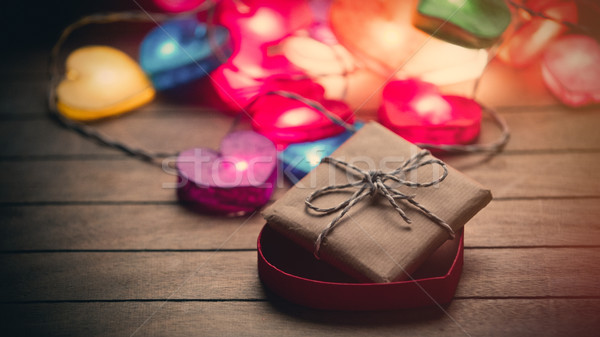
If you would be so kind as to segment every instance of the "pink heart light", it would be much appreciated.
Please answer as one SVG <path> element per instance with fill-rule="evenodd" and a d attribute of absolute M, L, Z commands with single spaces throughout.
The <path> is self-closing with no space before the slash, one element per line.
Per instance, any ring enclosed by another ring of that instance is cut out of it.
<path fill-rule="evenodd" d="M 244 1 L 223 0 L 218 7 L 217 23 L 227 28 L 230 32 L 233 45 L 233 52 L 228 61 L 211 74 L 214 87 L 225 105 L 230 111 L 237 113 L 246 106 L 259 91 L 266 79 L 283 74 L 290 76 L 303 74 L 296 68 L 282 55 L 270 52 L 270 48 L 274 46 L 281 40 L 297 30 L 309 26 L 312 18 L 307 1 L 252 0 Z"/>
<path fill-rule="evenodd" d="M 565 25 L 551 20 L 538 17 L 531 17 L 530 13 L 521 12 L 528 20 L 500 47 L 498 55 L 502 61 L 515 67 L 525 67 L 529 65 L 539 57 L 548 44 L 568 29 Z M 568 0 L 527 0 L 524 5 L 534 11 L 539 12 L 558 21 L 564 21 L 573 23 L 577 23 L 578 19 L 577 7 L 576 3 Z"/>
<path fill-rule="evenodd" d="M 184 151 L 179 154 L 176 164 L 180 180 L 178 195 L 181 200 L 203 211 L 238 215 L 250 212 L 264 205 L 269 199 L 274 189 L 277 176 L 277 154 L 274 144 L 268 139 L 252 131 L 239 131 L 228 134 L 222 141 L 220 152 L 205 148 L 195 148 Z"/>
<path fill-rule="evenodd" d="M 458 96 L 445 96 L 441 94 L 435 85 L 414 79 L 389 82 L 384 89 L 382 102 L 378 114 L 381 123 L 404 138 L 414 143 L 445 144 L 466 144 L 474 141 L 479 134 L 481 119 L 481 107 L 473 100 Z"/>
<path fill-rule="evenodd" d="M 218 22 L 230 30 L 232 37 L 236 46 L 235 50 L 246 49 L 246 46 L 260 46 L 266 43 L 274 42 L 282 39 L 298 29 L 309 26 L 312 20 L 312 16 L 307 0 L 293 1 L 267 0 L 248 0 L 240 1 L 224 0 L 219 4 L 218 11 Z"/>
<path fill-rule="evenodd" d="M 596 40 L 590 37 L 583 35 L 569 35 L 561 38 L 552 43 L 544 53 L 542 63 L 542 73 L 545 84 L 556 97 L 565 104 L 570 106 L 577 107 L 593 103 L 600 102 L 600 46 Z"/>
<path fill-rule="evenodd" d="M 229 59 L 233 67 L 239 69 L 252 78 L 265 78 L 267 73 L 273 74 L 269 70 L 277 72 L 286 71 L 289 64 L 285 58 L 274 56 L 269 53 L 268 48 L 295 31 L 310 24 L 311 20 L 311 13 L 306 0 L 296 1 L 261 0 L 237 1 L 226 0 L 219 4 L 218 22 L 229 30 L 233 44 L 233 53 Z"/>

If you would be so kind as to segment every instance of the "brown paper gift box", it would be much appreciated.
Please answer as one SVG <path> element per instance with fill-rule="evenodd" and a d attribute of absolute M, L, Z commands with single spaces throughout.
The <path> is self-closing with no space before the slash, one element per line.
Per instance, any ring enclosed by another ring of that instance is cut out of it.
<path fill-rule="evenodd" d="M 321 246 L 319 255 L 321 259 L 360 281 L 389 282 L 406 279 L 426 258 L 449 238 L 449 232 L 436 223 L 415 207 L 401 200 L 397 202 L 413 223 L 407 224 L 382 195 L 364 199 L 355 205 L 326 237 Z M 314 251 L 315 242 L 322 231 L 339 212 L 325 215 L 308 209 L 305 205 L 305 200 L 314 190 L 330 185 L 347 183 L 355 178 L 332 164 L 321 163 L 283 196 L 264 211 L 263 216 L 272 227 L 309 251 Z M 403 186 L 396 188 L 407 195 L 416 195 L 415 200 L 444 221 L 456 232 L 492 199 L 491 192 L 453 168 L 448 167 L 448 175 L 445 180 L 435 186 L 415 188 Z M 361 129 L 330 156 L 348 162 L 364 170 L 378 169 L 388 173 L 422 150 L 375 122 L 370 122 Z M 326 194 L 312 202 L 319 207 L 332 207 L 348 199 L 357 188 L 351 188 L 346 191 Z M 411 180 L 422 182 L 437 179 L 442 171 L 438 166 L 426 166 L 406 176 Z"/>

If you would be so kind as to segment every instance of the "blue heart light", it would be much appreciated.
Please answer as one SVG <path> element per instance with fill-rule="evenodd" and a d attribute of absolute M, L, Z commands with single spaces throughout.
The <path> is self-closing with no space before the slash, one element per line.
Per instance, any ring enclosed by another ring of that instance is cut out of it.
<path fill-rule="evenodd" d="M 167 22 L 151 31 L 142 41 L 140 49 L 140 63 L 142 68 L 150 77 L 156 89 L 161 90 L 168 89 L 204 76 L 219 66 L 221 61 L 211 46 L 207 25 L 194 19 L 180 19 Z M 214 42 L 220 50 L 226 53 L 225 57 L 230 56 L 230 37 L 229 32 L 226 28 L 219 26 L 213 26 Z"/>
<path fill-rule="evenodd" d="M 350 131 L 346 131 L 338 135 L 311 142 L 295 143 L 288 146 L 280 155 L 280 159 L 283 165 L 283 173 L 291 182 L 295 184 L 319 164 L 322 158 L 330 155 L 342 144 L 354 134 Z M 357 131 L 365 124 L 361 122 L 356 122 L 354 126 Z"/>

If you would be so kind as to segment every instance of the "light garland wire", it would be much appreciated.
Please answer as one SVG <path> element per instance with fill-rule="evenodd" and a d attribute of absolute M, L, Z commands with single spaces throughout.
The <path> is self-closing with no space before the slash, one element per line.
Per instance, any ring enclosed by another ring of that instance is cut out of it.
<path fill-rule="evenodd" d="M 95 128 L 83 123 L 68 119 L 58 112 L 56 90 L 61 77 L 58 62 L 62 45 L 73 32 L 82 27 L 92 24 L 102 24 L 122 22 L 147 23 L 157 23 L 177 18 L 188 17 L 203 11 L 209 11 L 209 16 L 212 15 L 210 11 L 214 11 L 216 4 L 213 0 L 208 0 L 197 8 L 193 10 L 176 14 L 154 13 L 149 13 L 138 11 L 134 11 L 103 13 L 94 14 L 83 17 L 68 26 L 62 31 L 60 36 L 51 51 L 49 59 L 49 75 L 48 106 L 50 115 L 63 126 L 74 131 L 103 145 L 117 149 L 129 155 L 140 159 L 147 162 L 162 166 L 161 160 L 166 157 L 173 156 L 173 153 L 166 153 L 152 152 L 139 148 L 134 148 L 110 137 L 104 134 Z M 209 42 L 213 35 L 210 29 L 208 30 Z M 218 47 L 215 52 L 219 58 L 219 52 L 224 53 Z M 211 43 L 212 48 L 215 43 Z"/>
<path fill-rule="evenodd" d="M 190 16 L 207 10 L 207 21 L 209 42 L 217 57 L 222 61 L 227 58 L 224 52 L 214 41 L 214 35 L 210 27 L 214 27 L 214 13 L 216 6 L 215 0 L 208 0 L 196 9 L 178 14 L 148 13 L 137 11 L 92 14 L 81 18 L 64 29 L 56 43 L 52 48 L 49 60 L 50 82 L 50 87 L 48 91 L 48 104 L 50 113 L 60 124 L 104 145 L 115 148 L 144 161 L 155 163 L 159 159 L 174 155 L 170 153 L 157 153 L 138 148 L 133 148 L 109 137 L 96 129 L 85 124 L 67 118 L 58 113 L 56 105 L 56 90 L 60 75 L 60 70 L 58 64 L 60 49 L 72 32 L 86 25 L 122 22 L 157 23 L 172 19 Z M 498 152 L 502 150 L 510 139 L 510 130 L 506 122 L 494 109 L 481 105 L 483 110 L 487 112 L 501 131 L 501 135 L 493 142 L 486 144 L 454 145 L 439 145 L 423 143 L 415 144 L 423 148 L 453 153 L 467 153 Z M 315 109 L 326 116 L 334 123 L 343 127 L 348 131 L 355 132 L 354 126 L 329 112 L 319 103 L 290 92 L 282 91 L 273 91 L 266 94 L 274 94 L 299 101 Z M 587 28 L 571 22 L 557 19 L 538 11 L 533 10 L 512 0 L 508 0 L 509 5 L 526 12 L 530 15 L 550 20 L 574 29 L 589 33 Z M 344 82 L 343 97 L 347 95 L 349 81 L 348 76 L 353 72 L 346 69 L 342 75 Z M 475 97 L 481 80 L 481 76 L 475 80 L 471 97 Z M 380 73 L 383 69 L 375 69 L 367 62 L 361 62 L 363 66 Z M 484 72 L 496 54 L 495 50 L 488 59 Z M 317 75 L 315 76 L 304 76 L 301 78 L 317 78 L 330 75 Z M 336 50 L 331 46 L 336 58 L 341 59 Z M 238 123 L 240 119 L 235 119 L 232 128 Z M 354 70 L 360 67 L 357 63 Z"/>
<path fill-rule="evenodd" d="M 587 27 L 565 20 L 560 20 L 546 14 L 540 11 L 536 11 L 530 8 L 515 1 L 511 0 L 507 0 L 507 3 L 517 9 L 522 10 L 532 16 L 539 17 L 548 20 L 552 21 L 565 26 L 569 28 L 569 29 L 578 30 L 588 35 L 593 35 L 591 31 Z"/>

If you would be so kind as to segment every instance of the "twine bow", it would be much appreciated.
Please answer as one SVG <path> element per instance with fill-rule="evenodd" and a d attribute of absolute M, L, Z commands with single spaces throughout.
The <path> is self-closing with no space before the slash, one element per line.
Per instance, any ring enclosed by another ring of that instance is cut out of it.
<path fill-rule="evenodd" d="M 390 172 L 384 172 L 380 170 L 372 170 L 366 171 L 346 162 L 330 157 L 323 158 L 322 162 L 328 162 L 360 178 L 360 180 L 344 184 L 326 186 L 315 191 L 308 196 L 305 201 L 306 206 L 317 212 L 328 214 L 342 210 L 327 226 L 319 235 L 315 243 L 314 255 L 318 260 L 321 245 L 326 236 L 334 229 L 344 215 L 355 205 L 369 196 L 374 197 L 379 193 L 385 197 L 406 223 L 410 225 L 411 221 L 395 200 L 405 200 L 414 206 L 440 226 L 447 230 L 450 236 L 454 237 L 454 230 L 443 220 L 414 200 L 415 195 L 407 195 L 390 186 L 385 182 L 392 181 L 410 187 L 428 187 L 442 182 L 449 174 L 445 163 L 440 160 L 434 158 L 423 160 L 430 152 L 425 150 L 418 153 L 404 162 L 400 167 Z M 327 208 L 316 207 L 312 202 L 321 196 L 329 193 L 343 190 L 354 187 L 358 187 L 357 191 L 352 194 L 348 199 L 333 207 Z M 419 182 L 406 179 L 406 174 L 427 165 L 437 165 L 443 169 L 443 174 L 437 179 L 427 182 Z"/>

